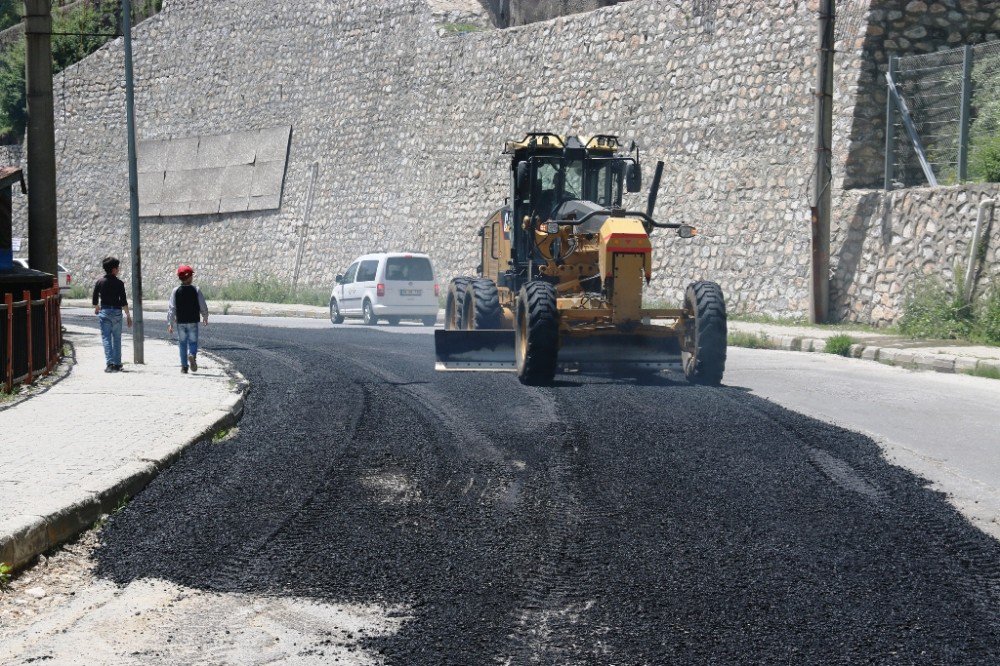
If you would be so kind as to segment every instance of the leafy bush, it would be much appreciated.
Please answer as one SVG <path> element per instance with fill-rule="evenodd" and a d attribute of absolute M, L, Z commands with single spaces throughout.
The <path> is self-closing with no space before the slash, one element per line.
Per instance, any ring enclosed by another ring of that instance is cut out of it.
<path fill-rule="evenodd" d="M 827 339 L 824 350 L 826 353 L 838 355 L 846 357 L 850 355 L 850 347 L 857 343 L 852 337 L 844 334 L 838 334 Z"/>
<path fill-rule="evenodd" d="M 977 340 L 993 345 L 1000 345 L 1000 282 L 995 282 L 986 296 L 980 303 L 976 311 L 973 337 Z"/>
<path fill-rule="evenodd" d="M 0 589 L 5 589 L 9 584 L 13 571 L 12 567 L 8 564 L 4 562 L 0 562 Z"/>
<path fill-rule="evenodd" d="M 969 164 L 970 175 L 973 179 L 993 183 L 1000 183 L 1000 135 L 973 140 Z"/>
<path fill-rule="evenodd" d="M 904 301 L 904 313 L 899 322 L 899 329 L 905 335 L 916 338 L 931 338 L 944 339 L 965 338 L 969 336 L 973 322 L 972 309 L 964 303 L 957 294 L 957 289 L 951 292 L 940 280 L 928 279 L 917 283 Z"/>

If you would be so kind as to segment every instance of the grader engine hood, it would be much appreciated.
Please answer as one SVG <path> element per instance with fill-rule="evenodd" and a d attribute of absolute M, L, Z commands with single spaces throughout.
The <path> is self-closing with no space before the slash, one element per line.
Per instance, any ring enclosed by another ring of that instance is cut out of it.
<path fill-rule="evenodd" d="M 652 247 L 649 236 L 640 220 L 629 218 L 616 218 L 612 217 L 607 219 L 601 227 L 600 234 L 599 266 L 601 276 L 605 279 L 614 277 L 615 266 L 614 255 L 641 255 L 641 266 L 642 272 L 647 282 L 652 278 Z"/>

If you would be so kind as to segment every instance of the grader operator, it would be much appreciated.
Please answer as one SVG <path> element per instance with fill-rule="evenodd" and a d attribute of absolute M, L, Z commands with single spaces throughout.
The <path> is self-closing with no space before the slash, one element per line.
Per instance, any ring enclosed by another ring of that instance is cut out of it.
<path fill-rule="evenodd" d="M 645 212 L 622 209 L 623 189 L 633 194 L 641 189 L 639 153 L 623 152 L 617 137 L 606 135 L 585 138 L 533 132 L 522 140 L 507 142 L 504 153 L 511 156 L 511 194 L 508 203 L 490 216 L 480 230 L 481 258 L 477 277 L 453 278 L 447 291 L 445 329 L 434 332 L 438 370 L 514 370 L 523 384 L 542 385 L 553 381 L 557 369 L 608 370 L 616 373 L 643 374 L 666 368 L 681 369 L 691 383 L 721 384 L 726 360 L 727 330 L 725 304 L 721 288 L 715 282 L 695 281 L 688 286 L 680 309 L 643 309 L 643 291 L 653 276 L 650 235 L 654 229 L 675 229 L 681 238 L 693 238 L 697 231 L 686 224 L 658 222 L 652 218 L 663 165 L 659 162 Z"/>

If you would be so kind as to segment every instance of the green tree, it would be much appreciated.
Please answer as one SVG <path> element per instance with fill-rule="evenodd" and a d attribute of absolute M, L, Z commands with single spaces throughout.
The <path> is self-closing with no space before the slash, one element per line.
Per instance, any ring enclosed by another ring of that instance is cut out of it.
<path fill-rule="evenodd" d="M 4 30 L 15 25 L 21 21 L 21 14 L 23 7 L 20 0 L 0 0 L 0 26 L 0 30 Z"/>

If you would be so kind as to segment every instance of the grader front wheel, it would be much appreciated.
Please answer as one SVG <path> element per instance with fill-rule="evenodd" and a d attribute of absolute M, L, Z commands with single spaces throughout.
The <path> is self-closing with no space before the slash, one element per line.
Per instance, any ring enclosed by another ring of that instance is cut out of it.
<path fill-rule="evenodd" d="M 523 384 L 537 386 L 551 383 L 556 371 L 559 340 L 559 326 L 556 289 L 550 284 L 536 281 L 527 283 L 521 290 L 517 300 L 517 310 L 515 332 L 515 353 L 518 378 Z"/>
<path fill-rule="evenodd" d="M 686 291 L 684 308 L 688 318 L 684 337 L 683 352 L 683 364 L 685 376 L 693 383 L 715 386 L 721 384 L 725 368 L 727 352 L 727 325 L 725 303 L 722 290 L 717 283 L 705 281 L 698 281 L 689 285 Z"/>
<path fill-rule="evenodd" d="M 466 290 L 462 320 L 463 328 L 467 330 L 481 330 L 500 329 L 502 320 L 502 313 L 497 286 L 491 279 L 479 278 L 472 281 Z"/>
<path fill-rule="evenodd" d="M 463 315 L 463 311 L 467 289 L 472 281 L 472 279 L 467 277 L 459 277 L 451 280 L 447 294 L 445 311 L 444 328 L 447 330 L 457 330 L 462 328 Z"/>

